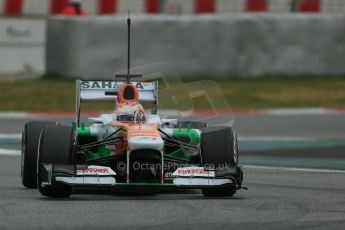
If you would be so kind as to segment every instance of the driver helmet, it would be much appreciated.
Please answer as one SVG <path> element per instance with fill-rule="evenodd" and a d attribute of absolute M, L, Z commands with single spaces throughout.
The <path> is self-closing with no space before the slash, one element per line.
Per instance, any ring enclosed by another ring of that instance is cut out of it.
<path fill-rule="evenodd" d="M 125 102 L 123 103 L 118 103 L 115 110 L 115 113 L 118 121 L 129 122 L 142 122 L 146 120 L 146 119 L 143 107 L 137 102 Z"/>

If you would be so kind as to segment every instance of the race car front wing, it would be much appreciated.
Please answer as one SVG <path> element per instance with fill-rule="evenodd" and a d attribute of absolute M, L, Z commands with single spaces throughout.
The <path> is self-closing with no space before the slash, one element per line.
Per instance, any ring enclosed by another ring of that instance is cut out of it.
<path fill-rule="evenodd" d="M 125 183 L 116 181 L 116 174 L 110 167 L 95 165 L 63 165 L 41 164 L 42 169 L 40 174 L 42 183 L 41 186 L 55 186 L 63 184 L 78 188 L 90 188 L 97 187 L 115 189 L 115 188 L 134 187 L 161 188 L 181 188 L 198 189 L 207 187 L 226 186 L 236 186 L 237 188 L 241 188 L 241 181 L 238 181 L 238 175 L 242 173 L 242 171 L 240 167 L 229 168 L 222 171 L 210 170 L 203 167 L 185 167 L 179 168 L 172 174 L 174 178 L 172 182 L 156 183 L 137 183 L 131 182 Z"/>

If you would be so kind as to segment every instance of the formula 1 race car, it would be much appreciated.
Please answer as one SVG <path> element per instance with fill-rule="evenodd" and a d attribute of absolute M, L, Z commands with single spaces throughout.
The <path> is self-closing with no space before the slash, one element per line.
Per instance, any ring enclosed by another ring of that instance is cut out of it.
<path fill-rule="evenodd" d="M 77 105 L 76 120 L 70 127 L 51 122 L 28 122 L 24 127 L 22 143 L 22 182 L 24 186 L 32 188 L 37 186 L 42 195 L 53 197 L 66 197 L 70 196 L 74 188 L 85 188 L 89 187 L 118 189 L 127 188 L 178 188 L 201 189 L 204 196 L 231 196 L 241 187 L 243 178 L 242 170 L 238 165 L 238 152 L 236 135 L 232 128 L 219 126 L 210 127 L 204 122 L 186 121 L 180 122 L 175 119 L 162 119 L 156 114 L 158 82 L 83 81 L 77 79 Z M 113 113 L 89 118 L 89 127 L 80 121 L 80 108 L 81 102 L 90 101 L 109 101 L 116 101 L 116 107 Z M 152 102 L 152 114 L 147 114 L 138 101 Z"/>
<path fill-rule="evenodd" d="M 70 127 L 53 122 L 35 121 L 26 123 L 23 132 L 22 141 L 21 173 L 23 186 L 31 188 L 38 188 L 42 195 L 50 197 L 69 197 L 75 188 L 90 188 L 119 190 L 138 189 L 142 190 L 149 189 L 157 190 L 170 188 L 193 189 L 201 189 L 204 195 L 210 197 L 229 197 L 234 195 L 237 190 L 242 188 L 243 175 L 242 170 L 238 163 L 238 148 L 236 135 L 231 127 L 223 126 L 209 127 L 206 122 L 186 121 L 179 121 L 175 119 L 161 119 L 157 113 L 158 91 L 158 82 L 132 82 L 131 78 L 140 76 L 130 74 L 129 61 L 128 55 L 128 73 L 116 76 L 121 78 L 125 77 L 126 81 L 111 80 L 107 81 L 76 80 L 76 118 Z M 111 101 L 116 104 L 114 112 L 109 114 L 103 114 L 98 117 L 90 117 L 87 124 L 80 117 L 82 103 L 90 101 Z M 144 102 L 151 105 L 151 113 L 147 113 L 139 102 Z"/>

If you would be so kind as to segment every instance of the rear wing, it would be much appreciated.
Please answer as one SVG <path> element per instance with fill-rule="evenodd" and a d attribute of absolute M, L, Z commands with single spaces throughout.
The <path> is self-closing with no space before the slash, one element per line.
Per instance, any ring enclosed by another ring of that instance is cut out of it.
<path fill-rule="evenodd" d="M 90 101 L 100 102 L 111 101 L 115 102 L 117 96 L 117 92 L 119 88 L 122 84 L 126 83 L 125 81 L 107 80 L 103 81 L 99 80 L 76 80 L 76 122 L 79 127 L 80 119 L 81 103 Z M 157 113 L 158 95 L 158 81 L 150 82 L 130 82 L 135 85 L 138 90 L 139 102 L 147 102 L 152 103 L 151 111 L 153 115 Z"/>

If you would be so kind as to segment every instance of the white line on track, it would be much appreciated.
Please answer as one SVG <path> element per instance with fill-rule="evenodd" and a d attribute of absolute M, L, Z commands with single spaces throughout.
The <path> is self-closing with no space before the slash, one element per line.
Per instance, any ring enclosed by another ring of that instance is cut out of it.
<path fill-rule="evenodd" d="M 314 172 L 321 173 L 344 173 L 345 175 L 345 170 L 340 170 L 322 169 L 314 169 L 302 168 L 284 167 L 270 166 L 266 166 L 248 165 L 243 165 L 243 168 L 246 169 L 263 169 L 280 170 L 288 171 L 301 172 Z"/>
<path fill-rule="evenodd" d="M 327 115 L 340 113 L 336 111 L 332 111 L 325 108 L 286 108 L 278 109 L 280 108 L 276 109 L 271 109 L 261 110 L 265 113 L 264 114 L 275 116 L 296 115 L 323 115 L 327 114 Z"/>
<path fill-rule="evenodd" d="M 26 112 L 0 112 L 0 119 L 12 119 L 27 118 L 29 117 L 29 114 Z"/>
<path fill-rule="evenodd" d="M 21 133 L 8 134 L 4 133 L 0 133 L 0 139 L 21 139 L 22 135 Z"/>
<path fill-rule="evenodd" d="M 1 149 L 0 147 L 0 155 L 11 156 L 19 156 L 21 155 L 21 151 L 17 150 Z"/>

